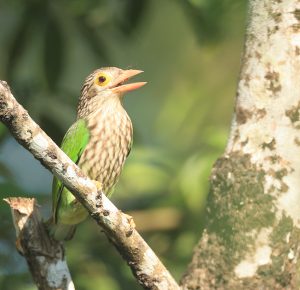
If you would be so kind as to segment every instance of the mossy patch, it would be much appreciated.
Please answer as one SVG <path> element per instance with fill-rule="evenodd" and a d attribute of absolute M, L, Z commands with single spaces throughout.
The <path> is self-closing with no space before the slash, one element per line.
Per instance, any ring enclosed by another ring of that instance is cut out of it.
<path fill-rule="evenodd" d="M 300 139 L 297 137 L 294 138 L 294 143 L 298 146 L 300 146 Z"/>
<path fill-rule="evenodd" d="M 300 230 L 294 226 L 291 218 L 284 216 L 278 221 L 275 215 L 276 209 L 276 196 L 264 192 L 265 177 L 267 173 L 250 162 L 250 155 L 234 152 L 216 161 L 211 178 L 211 188 L 208 203 L 207 213 L 206 230 L 198 245 L 189 269 L 189 274 L 183 278 L 184 285 L 190 285 L 189 289 L 200 289 L 192 286 L 191 274 L 200 278 L 195 285 L 201 285 L 201 289 L 299 289 L 299 285 L 292 287 L 290 285 L 296 285 L 297 277 L 296 271 L 299 267 L 297 260 L 291 261 L 289 254 L 292 249 L 296 254 L 300 241 Z M 257 235 L 249 233 L 259 233 L 262 228 L 273 229 L 270 238 L 271 255 L 272 263 L 258 267 L 256 275 L 250 278 L 237 279 L 234 272 L 236 266 L 249 254 L 256 248 Z M 284 170 L 274 171 L 274 177 L 281 180 L 288 172 Z"/>
<path fill-rule="evenodd" d="M 262 148 L 264 149 L 268 148 L 270 150 L 274 150 L 276 147 L 276 142 L 274 138 L 270 141 L 272 142 L 265 142 L 262 144 Z"/>
<path fill-rule="evenodd" d="M 272 284 L 274 289 L 299 289 L 300 284 L 299 283 L 297 274 L 299 267 L 299 263 L 297 259 L 296 254 L 298 250 L 300 238 L 300 229 L 294 226 L 293 221 L 290 217 L 283 215 L 273 228 L 273 232 L 270 236 L 270 245 L 273 251 L 271 256 L 272 264 L 259 267 L 257 272 L 262 278 L 265 283 Z M 296 253 L 294 254 L 291 257 L 291 253 Z"/>
<path fill-rule="evenodd" d="M 259 109 L 253 108 L 253 110 L 249 110 L 244 108 L 240 106 L 237 106 L 235 110 L 237 124 L 244 124 L 248 122 L 248 120 L 252 119 L 254 117 L 258 120 L 259 120 L 265 117 L 267 113 L 265 109 Z"/>
<path fill-rule="evenodd" d="M 278 25 L 282 20 L 282 14 L 278 12 L 276 13 L 272 13 L 271 16 Z"/>
<path fill-rule="evenodd" d="M 250 159 L 250 155 L 234 152 L 228 156 L 220 158 L 216 163 L 211 180 L 211 192 L 209 196 L 209 208 L 212 213 L 213 227 L 224 227 L 227 221 L 230 221 L 230 225 L 236 219 L 246 221 L 243 225 L 243 228 L 247 231 L 253 230 L 253 217 L 257 217 L 255 228 L 267 227 L 273 222 L 273 217 L 270 222 L 262 222 L 261 218 L 270 210 L 264 210 L 271 208 L 274 198 L 264 193 L 265 174 L 263 170 L 251 163 Z M 232 208 L 236 211 L 236 217 L 232 216 Z M 258 211 L 262 212 L 260 216 L 258 216 Z M 218 219 L 213 218 L 216 215 Z M 241 222 L 237 221 L 238 224 Z M 234 225 L 238 227 L 239 225 Z"/>
<path fill-rule="evenodd" d="M 296 21 L 300 22 L 300 9 L 295 9 L 293 15 L 294 13 L 294 17 L 298 20 Z"/>
<path fill-rule="evenodd" d="M 228 156 L 220 158 L 215 164 L 213 173 L 211 177 L 211 189 L 209 197 L 207 215 L 207 234 L 209 247 L 200 243 L 199 250 L 205 259 L 202 267 L 207 267 L 213 271 L 215 277 L 220 277 L 215 281 L 214 288 L 230 289 L 224 286 L 232 280 L 234 273 L 234 269 L 237 264 L 251 249 L 255 244 L 256 237 L 248 234 L 254 231 L 259 232 L 260 229 L 272 226 L 275 220 L 275 215 L 272 209 L 274 206 L 274 197 L 264 193 L 265 173 L 250 162 L 250 155 L 245 155 L 236 151 Z M 208 262 L 210 265 L 203 265 Z"/>
<path fill-rule="evenodd" d="M 256 114 L 258 120 L 264 118 L 265 117 L 267 113 L 265 109 L 264 108 L 262 109 L 257 109 Z"/>
<path fill-rule="evenodd" d="M 300 23 L 296 23 L 296 24 L 291 25 L 291 27 L 294 33 L 298 33 L 300 30 Z"/>
<path fill-rule="evenodd" d="M 266 156 L 265 160 L 269 160 L 272 164 L 275 164 L 281 162 L 282 158 L 278 155 L 272 155 L 267 157 Z"/>
<path fill-rule="evenodd" d="M 266 81 L 267 79 L 268 84 L 267 89 L 271 91 L 274 95 L 279 92 L 281 91 L 280 76 L 278 72 L 272 71 L 268 71 L 265 76 Z"/>
<path fill-rule="evenodd" d="M 245 124 L 249 118 L 250 119 L 252 117 L 252 113 L 251 111 L 244 108 L 240 106 L 237 106 L 236 109 L 235 114 L 236 112 L 236 117 L 237 123 L 241 124 Z"/>
<path fill-rule="evenodd" d="M 300 107 L 300 102 L 298 102 L 298 104 L 294 106 L 293 106 L 288 110 L 285 111 L 285 115 L 289 118 L 292 124 L 298 129 L 300 129 L 299 123 L 300 119 L 300 111 L 299 113 Z"/>

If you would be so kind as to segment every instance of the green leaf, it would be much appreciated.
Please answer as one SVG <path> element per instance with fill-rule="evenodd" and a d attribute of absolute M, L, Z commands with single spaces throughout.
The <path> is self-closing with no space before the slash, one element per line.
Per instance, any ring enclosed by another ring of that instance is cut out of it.
<path fill-rule="evenodd" d="M 216 156 L 212 155 L 206 155 L 199 153 L 194 154 L 188 159 L 187 159 L 180 172 L 178 178 L 178 186 L 186 204 L 189 209 L 195 212 L 198 212 L 203 209 L 206 203 L 206 199 L 208 191 L 209 185 L 209 177 L 212 165 L 216 158 Z"/>

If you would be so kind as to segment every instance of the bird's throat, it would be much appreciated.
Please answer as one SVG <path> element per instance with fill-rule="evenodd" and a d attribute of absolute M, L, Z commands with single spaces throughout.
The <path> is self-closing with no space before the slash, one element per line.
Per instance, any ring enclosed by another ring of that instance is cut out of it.
<path fill-rule="evenodd" d="M 103 94 L 99 94 L 92 97 L 88 99 L 80 98 L 80 99 L 77 111 L 77 118 L 80 119 L 80 118 L 87 119 L 93 118 L 95 115 L 102 114 L 111 113 L 109 114 L 114 114 L 114 112 L 122 111 L 124 110 L 122 104 L 122 97 L 121 95 L 113 94 L 107 95 Z"/>

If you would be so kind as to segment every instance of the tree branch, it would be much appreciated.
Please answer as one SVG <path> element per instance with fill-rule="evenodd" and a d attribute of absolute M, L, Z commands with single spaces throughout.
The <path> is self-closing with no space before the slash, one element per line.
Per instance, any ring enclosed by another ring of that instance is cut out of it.
<path fill-rule="evenodd" d="M 30 117 L 28 113 L 15 99 L 11 93 L 10 89 L 6 82 L 0 80 L 0 119 L 8 128 L 17 141 L 26 149 L 30 151 L 34 156 L 37 159 L 59 179 L 63 182 L 66 186 L 83 205 L 87 210 L 91 216 L 102 228 L 109 239 L 115 246 L 130 267 L 134 275 L 140 284 L 145 289 L 179 289 L 178 285 L 170 274 L 152 250 L 135 229 L 128 217 L 115 207 L 107 197 L 102 193 L 97 193 L 96 187 L 92 181 L 84 175 L 81 171 L 40 128 Z"/>
<path fill-rule="evenodd" d="M 31 273 L 35 282 L 39 289 L 44 290 L 55 290 L 59 289 L 64 290 L 75 290 L 64 255 L 64 249 L 62 243 L 54 240 L 47 235 L 40 213 L 39 213 L 35 199 L 27 198 L 9 198 L 4 200 L 10 205 L 17 237 L 16 247 L 20 253 L 25 257 Z"/>

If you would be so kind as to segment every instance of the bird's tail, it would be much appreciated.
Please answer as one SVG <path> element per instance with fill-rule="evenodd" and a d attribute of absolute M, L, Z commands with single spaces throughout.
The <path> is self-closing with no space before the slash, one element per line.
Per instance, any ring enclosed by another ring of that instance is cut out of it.
<path fill-rule="evenodd" d="M 57 224 L 54 223 L 52 218 L 51 218 L 46 222 L 46 226 L 50 235 L 56 240 L 61 241 L 67 241 L 71 239 L 74 235 L 76 230 L 76 226 L 74 225 L 70 225 L 57 223 Z"/>

